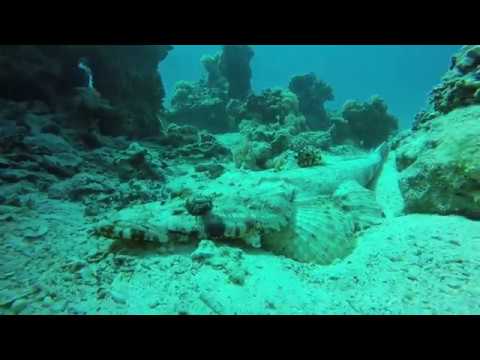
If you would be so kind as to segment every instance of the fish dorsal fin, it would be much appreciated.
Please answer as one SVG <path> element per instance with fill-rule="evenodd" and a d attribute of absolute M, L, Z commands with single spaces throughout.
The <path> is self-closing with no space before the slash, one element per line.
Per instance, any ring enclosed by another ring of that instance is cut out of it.
<path fill-rule="evenodd" d="M 331 263 L 337 259 L 343 259 L 353 251 L 356 245 L 356 232 L 381 222 L 383 218 L 383 213 L 380 207 L 376 202 L 374 194 L 354 181 L 348 181 L 341 184 L 332 195 L 315 196 L 306 194 L 297 194 L 294 203 L 294 218 L 292 222 L 292 231 L 290 235 L 280 237 L 265 244 L 274 252 L 302 262 L 309 262 L 326 265 Z"/>

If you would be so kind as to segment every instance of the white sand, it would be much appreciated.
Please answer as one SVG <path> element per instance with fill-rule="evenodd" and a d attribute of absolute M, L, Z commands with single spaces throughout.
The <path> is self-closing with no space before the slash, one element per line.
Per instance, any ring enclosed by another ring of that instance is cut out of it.
<path fill-rule="evenodd" d="M 397 179 L 398 175 L 395 162 L 395 151 L 391 151 L 384 165 L 381 173 L 377 180 L 375 188 L 376 197 L 377 201 L 384 210 L 385 216 L 388 218 L 399 216 L 403 213 L 404 207 L 404 203 Z"/>

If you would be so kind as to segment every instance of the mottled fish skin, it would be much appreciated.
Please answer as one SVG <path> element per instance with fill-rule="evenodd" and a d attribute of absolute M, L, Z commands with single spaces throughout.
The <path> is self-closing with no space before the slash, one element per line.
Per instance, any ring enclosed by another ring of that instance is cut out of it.
<path fill-rule="evenodd" d="M 163 243 L 185 243 L 207 238 L 229 240 L 238 239 L 255 248 L 262 247 L 262 242 L 267 238 L 278 233 L 290 233 L 295 225 L 296 209 L 300 204 L 295 201 L 301 198 L 302 191 L 321 196 L 332 195 L 341 184 L 347 181 L 354 181 L 361 185 L 366 186 L 376 176 L 388 154 L 387 144 L 382 144 L 376 151 L 363 159 L 352 161 L 346 161 L 332 166 L 300 169 L 293 171 L 285 171 L 282 175 L 266 172 L 253 189 L 249 189 L 247 194 L 237 193 L 227 194 L 229 201 L 224 198 L 215 202 L 211 213 L 206 216 L 196 217 L 184 212 L 184 200 L 174 200 L 168 204 L 153 203 L 134 206 L 120 211 L 107 220 L 98 224 L 95 229 L 97 235 L 121 241 L 133 241 Z"/>
<path fill-rule="evenodd" d="M 168 205 L 162 205 L 158 202 L 153 203 L 138 205 L 118 211 L 110 218 L 97 224 L 93 231 L 98 235 L 106 237 L 111 239 L 123 241 L 135 241 L 161 243 L 165 244 L 171 242 L 187 242 L 203 236 L 203 227 L 194 217 L 187 214 L 175 214 L 178 207 L 178 202 Z"/>
<path fill-rule="evenodd" d="M 271 200 L 277 197 L 281 200 L 285 197 L 286 205 L 292 202 L 292 196 L 282 188 L 281 191 L 274 191 L 269 194 L 265 192 L 263 197 L 256 197 L 250 208 L 232 209 L 219 201 L 209 215 L 201 217 L 195 217 L 186 213 L 178 214 L 177 207 L 167 205 L 163 206 L 158 203 L 144 204 L 121 210 L 109 219 L 101 222 L 94 229 L 95 234 L 124 242 L 136 242 L 173 243 L 190 242 L 207 238 L 230 240 L 241 240 L 250 246 L 257 248 L 261 247 L 261 239 L 266 233 L 277 230 L 278 226 L 288 227 L 288 219 L 291 215 L 280 211 Z M 215 232 L 208 229 L 213 220 L 219 222 L 218 228 Z M 233 203 L 238 204 L 250 199 L 238 197 Z M 285 209 L 289 206 L 281 206 Z"/>
<path fill-rule="evenodd" d="M 289 184 L 297 188 L 299 192 L 306 192 L 318 195 L 332 195 L 340 185 L 347 181 L 355 181 L 366 188 L 375 178 L 381 169 L 388 156 L 389 148 L 388 143 L 384 143 L 366 157 L 353 160 L 346 160 L 314 167 L 289 170 L 284 171 L 281 173 L 265 173 L 260 181 L 261 183 L 266 182 L 271 183 L 281 181 Z"/>

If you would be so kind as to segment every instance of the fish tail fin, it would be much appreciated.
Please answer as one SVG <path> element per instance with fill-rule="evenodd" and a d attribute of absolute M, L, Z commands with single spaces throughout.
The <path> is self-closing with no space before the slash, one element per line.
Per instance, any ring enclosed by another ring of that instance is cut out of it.
<path fill-rule="evenodd" d="M 382 164 L 387 159 L 389 152 L 389 146 L 388 142 L 384 142 L 378 146 L 375 150 L 374 153 L 379 154 L 382 160 Z"/>

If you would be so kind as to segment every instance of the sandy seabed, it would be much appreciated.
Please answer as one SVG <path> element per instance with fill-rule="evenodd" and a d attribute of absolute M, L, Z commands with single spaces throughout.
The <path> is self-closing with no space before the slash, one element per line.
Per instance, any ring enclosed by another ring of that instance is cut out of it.
<path fill-rule="evenodd" d="M 241 249 L 222 244 L 210 244 L 211 252 L 209 260 L 197 255 L 194 246 L 184 246 L 163 254 L 158 249 L 128 250 L 117 253 L 108 252 L 111 241 L 91 234 L 92 224 L 85 220 L 83 204 L 50 199 L 45 195 L 38 194 L 35 209 L 2 214 L 0 281 L 0 311 L 4 314 L 476 314 L 480 313 L 480 222 L 457 216 L 422 215 L 418 214 L 402 215 L 402 202 L 397 182 L 392 152 L 376 185 L 376 198 L 384 209 L 386 221 L 361 233 L 353 253 L 338 263 L 326 266 L 306 264 L 259 250 Z"/>

